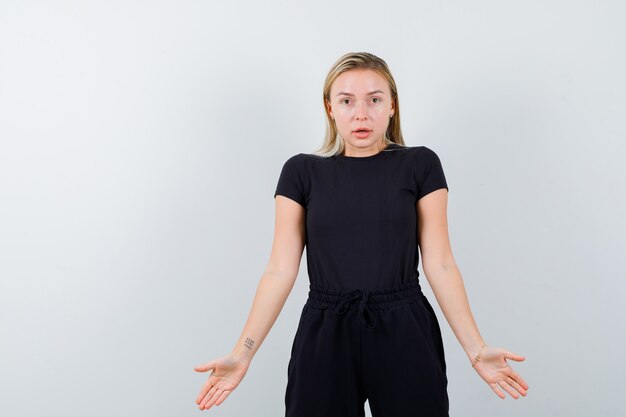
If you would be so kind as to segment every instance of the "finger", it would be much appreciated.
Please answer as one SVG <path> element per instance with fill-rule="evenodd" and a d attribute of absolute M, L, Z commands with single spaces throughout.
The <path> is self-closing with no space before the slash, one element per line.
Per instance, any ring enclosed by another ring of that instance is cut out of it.
<path fill-rule="evenodd" d="M 217 386 L 213 386 L 209 391 L 202 401 L 200 405 L 200 407 L 201 409 L 206 408 L 207 403 L 209 402 L 214 394 L 217 390 L 218 389 Z"/>
<path fill-rule="evenodd" d="M 526 390 L 530 389 L 529 388 L 528 384 L 526 382 L 518 373 L 511 369 L 511 377 L 518 383 Z"/>
<path fill-rule="evenodd" d="M 505 351 L 505 358 L 507 359 L 511 359 L 517 361 L 524 361 L 525 359 L 525 357 L 517 354 L 510 351 Z"/>
<path fill-rule="evenodd" d="M 499 397 L 503 399 L 506 397 L 505 394 L 500 391 L 499 388 L 498 384 L 494 383 L 491 383 L 489 384 L 492 389 Z"/>
<path fill-rule="evenodd" d="M 526 395 L 526 391 L 522 386 L 521 388 L 520 384 L 511 377 L 509 376 L 507 376 L 507 382 L 522 395 L 524 396 Z"/>
<path fill-rule="evenodd" d="M 214 393 L 217 389 L 217 387 L 216 386 L 212 386 L 211 388 L 203 398 L 200 404 L 200 409 L 204 409 Z"/>
<path fill-rule="evenodd" d="M 205 372 L 209 370 L 214 369 L 216 361 L 214 360 L 202 365 L 201 365 L 194 367 L 194 370 L 197 372 Z"/>
<path fill-rule="evenodd" d="M 220 388 L 218 388 L 213 394 L 208 402 L 204 405 L 204 409 L 208 410 L 209 409 L 213 406 L 216 401 L 221 395 L 223 392 L 224 391 Z"/>
<path fill-rule="evenodd" d="M 215 403 L 216 406 L 219 406 L 228 396 L 232 391 L 224 390 L 218 399 Z"/>
<path fill-rule="evenodd" d="M 202 388 L 196 400 L 196 403 L 199 404 L 204 396 L 205 396 L 213 385 L 214 381 L 213 381 L 209 378 L 205 383 Z"/>
<path fill-rule="evenodd" d="M 498 380 L 499 385 L 514 398 L 517 399 L 519 396 L 519 394 L 509 385 L 507 381 L 503 380 L 499 381 Z"/>

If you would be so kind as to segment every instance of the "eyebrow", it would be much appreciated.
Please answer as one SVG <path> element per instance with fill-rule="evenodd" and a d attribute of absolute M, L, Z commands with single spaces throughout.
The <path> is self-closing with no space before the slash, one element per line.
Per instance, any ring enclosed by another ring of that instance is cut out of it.
<path fill-rule="evenodd" d="M 384 94 L 384 92 L 380 90 L 376 90 L 371 92 L 370 92 L 366 95 L 370 95 L 378 93 L 383 94 Z M 339 92 L 336 96 L 344 95 L 349 96 L 354 96 L 354 94 L 343 92 Z"/>

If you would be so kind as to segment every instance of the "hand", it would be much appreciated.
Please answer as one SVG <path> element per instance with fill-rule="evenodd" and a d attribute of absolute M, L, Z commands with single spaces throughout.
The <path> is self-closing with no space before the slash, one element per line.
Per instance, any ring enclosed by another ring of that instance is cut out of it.
<path fill-rule="evenodd" d="M 522 377 L 511 368 L 505 360 L 510 359 L 517 361 L 522 361 L 526 358 L 504 349 L 485 346 L 479 355 L 479 360 L 472 365 L 478 374 L 489 384 L 492 389 L 502 400 L 507 396 L 498 388 L 500 387 L 507 391 L 514 399 L 519 398 L 518 391 L 522 396 L 526 396 L 529 387 Z"/>
<path fill-rule="evenodd" d="M 208 409 L 215 405 L 219 406 L 239 384 L 248 370 L 249 362 L 232 354 L 222 357 L 211 361 L 203 365 L 195 367 L 194 370 L 198 372 L 205 372 L 209 370 L 213 370 L 207 381 L 204 385 L 196 400 L 200 410 L 204 409 Z"/>

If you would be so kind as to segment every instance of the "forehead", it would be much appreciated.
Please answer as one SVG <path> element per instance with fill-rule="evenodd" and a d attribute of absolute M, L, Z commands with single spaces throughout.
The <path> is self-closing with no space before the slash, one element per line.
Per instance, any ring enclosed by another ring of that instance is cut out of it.
<path fill-rule="evenodd" d="M 385 94 L 389 94 L 389 87 L 387 81 L 379 74 L 376 71 L 367 69 L 354 69 L 343 72 L 336 78 L 331 87 L 331 97 L 334 97 L 337 93 L 342 92 L 350 93 L 356 95 L 365 95 L 371 91 L 382 90 Z"/>

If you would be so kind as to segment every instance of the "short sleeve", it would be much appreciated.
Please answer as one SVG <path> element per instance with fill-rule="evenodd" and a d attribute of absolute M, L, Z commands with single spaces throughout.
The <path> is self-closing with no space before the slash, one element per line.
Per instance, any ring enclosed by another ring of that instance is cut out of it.
<path fill-rule="evenodd" d="M 414 169 L 414 173 L 417 189 L 416 201 L 420 199 L 424 196 L 438 189 L 444 188 L 448 189 L 447 183 L 443 168 L 440 159 L 436 153 L 428 147 L 422 146 L 420 150 L 417 152 L 416 163 Z"/>
<path fill-rule="evenodd" d="M 303 174 L 303 154 L 298 154 L 289 158 L 283 165 L 274 194 L 274 198 L 278 195 L 282 195 L 291 199 L 303 206 L 306 207 L 306 201 L 304 189 Z"/>

